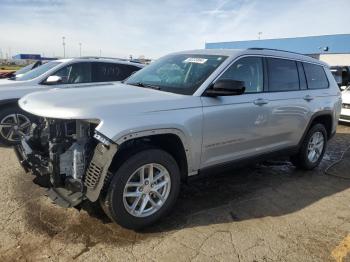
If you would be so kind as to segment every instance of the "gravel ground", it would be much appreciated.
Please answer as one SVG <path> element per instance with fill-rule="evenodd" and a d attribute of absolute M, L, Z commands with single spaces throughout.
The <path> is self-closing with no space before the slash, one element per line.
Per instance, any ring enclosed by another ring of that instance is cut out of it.
<path fill-rule="evenodd" d="M 350 126 L 339 126 L 336 137 L 331 141 L 323 161 L 318 169 L 311 172 L 296 171 L 287 161 L 281 160 L 268 162 L 247 168 L 221 173 L 184 185 L 174 211 L 157 225 L 142 232 L 128 231 L 110 222 L 100 209 L 86 203 L 81 209 L 64 209 L 53 205 L 45 195 L 45 189 L 33 183 L 34 176 L 23 173 L 11 148 L 0 148 L 0 244 L 0 261 L 152 261 L 320 261 L 350 261 L 350 184 L 350 180 L 323 174 L 325 168 L 338 159 L 343 151 L 350 145 Z M 350 170 L 344 170 L 342 175 L 350 176 Z"/>

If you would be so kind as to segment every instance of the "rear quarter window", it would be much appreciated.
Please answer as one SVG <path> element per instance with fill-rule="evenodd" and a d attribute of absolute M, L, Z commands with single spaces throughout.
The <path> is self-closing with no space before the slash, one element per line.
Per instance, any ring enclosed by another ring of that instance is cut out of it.
<path fill-rule="evenodd" d="M 323 67 L 322 66 L 308 63 L 303 63 L 303 65 L 305 72 L 308 88 L 309 89 L 325 89 L 329 87 L 329 83 L 325 72 Z"/>

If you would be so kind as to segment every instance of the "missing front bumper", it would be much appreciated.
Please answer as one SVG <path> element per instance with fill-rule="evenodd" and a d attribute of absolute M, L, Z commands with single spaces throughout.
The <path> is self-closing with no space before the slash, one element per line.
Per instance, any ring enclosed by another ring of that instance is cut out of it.
<path fill-rule="evenodd" d="M 99 197 L 104 184 L 110 166 L 118 147 L 116 144 L 111 144 L 107 146 L 99 142 L 95 148 L 92 158 L 89 162 L 84 176 L 79 181 L 66 177 L 63 184 L 55 184 L 51 179 L 51 186 L 48 195 L 55 203 L 63 207 L 70 207 L 78 205 L 85 199 L 95 202 Z M 35 152 L 30 146 L 24 138 L 20 144 L 14 148 L 17 157 L 22 167 L 27 173 L 30 172 L 38 176 L 49 175 L 52 179 L 54 170 L 58 169 L 50 162 L 42 158 L 39 153 Z M 79 183 L 79 187 L 75 185 Z"/>
<path fill-rule="evenodd" d="M 40 159 L 34 156 L 34 152 L 25 140 L 23 139 L 20 144 L 14 147 L 14 150 L 20 164 L 26 173 L 31 173 L 37 176 L 42 176 L 49 175 L 49 167 L 41 166 Z M 84 199 L 84 195 L 82 190 L 77 190 L 70 182 L 69 186 L 67 183 L 66 187 L 49 187 L 47 191 L 48 197 L 56 204 L 62 207 L 68 208 L 76 206 L 80 204 Z"/>

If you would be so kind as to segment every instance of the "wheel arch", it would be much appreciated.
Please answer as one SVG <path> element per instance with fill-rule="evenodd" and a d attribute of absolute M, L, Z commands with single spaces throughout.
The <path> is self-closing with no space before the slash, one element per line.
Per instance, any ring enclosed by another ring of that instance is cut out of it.
<path fill-rule="evenodd" d="M 18 106 L 16 107 L 20 108 L 18 104 L 18 100 L 20 99 L 8 99 L 0 101 L 0 110 L 9 106 Z"/>
<path fill-rule="evenodd" d="M 91 162 L 98 166 L 101 171 L 97 182 L 87 190 L 86 195 L 90 201 L 95 202 L 98 198 L 103 199 L 109 184 L 115 172 L 128 157 L 142 150 L 153 148 L 160 148 L 171 154 L 179 165 L 181 173 L 181 179 L 184 180 L 190 175 L 197 173 L 195 172 L 190 173 L 192 166 L 190 149 L 185 136 L 182 130 L 165 128 L 167 129 L 156 129 L 125 134 L 117 139 L 111 145 L 106 147 L 101 143 L 98 144 L 93 155 Z M 87 175 L 89 173 L 90 165 L 86 173 Z"/>
<path fill-rule="evenodd" d="M 327 133 L 327 139 L 330 139 L 333 135 L 332 128 L 333 130 L 333 120 L 334 122 L 333 112 L 330 110 L 326 110 L 328 111 L 324 111 L 318 112 L 312 115 L 308 124 L 308 125 L 303 134 L 302 137 L 299 142 L 299 149 L 303 142 L 307 134 L 307 133 L 314 125 L 319 123 L 324 125 L 326 129 Z"/>
<path fill-rule="evenodd" d="M 123 136 L 116 141 L 119 147 L 119 149 L 116 154 L 112 162 L 111 167 L 116 167 L 116 163 L 119 162 L 122 155 L 128 155 L 131 153 L 126 153 L 127 151 L 132 153 L 135 151 L 141 150 L 146 148 L 150 148 L 154 147 L 159 148 L 167 152 L 174 157 L 179 166 L 181 172 L 181 176 L 182 180 L 185 180 L 192 169 L 192 165 L 190 147 L 188 143 L 185 134 L 181 130 L 174 128 L 168 128 L 164 129 L 159 129 L 149 130 L 131 133 Z"/>

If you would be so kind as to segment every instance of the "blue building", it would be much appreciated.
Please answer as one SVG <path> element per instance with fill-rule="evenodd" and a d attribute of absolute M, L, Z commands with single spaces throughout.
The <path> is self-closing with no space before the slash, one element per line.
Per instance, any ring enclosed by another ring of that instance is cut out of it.
<path fill-rule="evenodd" d="M 272 39 L 255 40 L 226 42 L 206 43 L 205 46 L 206 49 L 244 49 L 253 47 L 264 48 L 268 48 L 284 50 L 305 54 L 319 59 L 326 62 L 331 65 L 350 65 L 350 34 L 338 34 L 336 35 L 328 35 L 314 36 L 290 38 Z"/>
<path fill-rule="evenodd" d="M 12 57 L 14 59 L 29 60 L 41 60 L 41 55 L 39 54 L 18 54 Z"/>
<path fill-rule="evenodd" d="M 44 57 L 39 54 L 18 54 L 12 57 L 13 59 L 22 60 L 33 60 L 42 61 L 57 60 L 57 58 L 53 57 Z"/>

